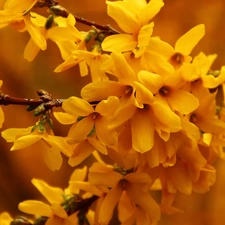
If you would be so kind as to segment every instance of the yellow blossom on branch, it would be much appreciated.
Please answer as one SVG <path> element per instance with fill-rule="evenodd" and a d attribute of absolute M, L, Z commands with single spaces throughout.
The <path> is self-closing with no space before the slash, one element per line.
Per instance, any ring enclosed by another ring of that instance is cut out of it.
<path fill-rule="evenodd" d="M 150 23 L 150 20 L 159 12 L 161 8 L 164 4 L 162 0 L 152 0 L 148 3 L 144 0 L 128 1 L 118 1 L 114 2 L 106 1 L 108 7 L 107 9 L 108 15 L 112 17 L 115 20 L 122 30 L 123 30 L 128 34 L 118 34 L 108 37 L 103 41 L 102 46 L 103 50 L 108 51 L 116 51 L 120 52 L 133 51 L 136 57 L 138 57 L 143 54 L 145 50 L 149 43 L 151 34 L 152 34 L 154 23 Z"/>
<path fill-rule="evenodd" d="M 153 224 L 160 219 L 160 212 L 158 204 L 156 203 L 148 192 L 152 184 L 150 177 L 145 173 L 130 173 L 124 176 L 121 174 L 113 170 L 113 168 L 100 164 L 96 163 L 90 168 L 89 179 L 90 183 L 96 186 L 110 188 L 107 194 L 101 203 L 99 215 L 99 220 L 100 224 L 105 225 L 109 222 L 112 216 L 113 210 L 119 201 L 124 191 L 132 203 L 138 205 L 143 211 L 149 215 Z M 110 177 L 110 179 L 107 178 Z"/>
<path fill-rule="evenodd" d="M 2 132 L 2 137 L 8 142 L 14 142 L 13 147 L 12 145 L 11 151 L 18 150 L 32 146 L 32 150 L 36 149 L 41 152 L 41 153 L 46 164 L 51 170 L 59 170 L 62 164 L 62 159 L 61 152 L 67 156 L 71 156 L 72 152 L 71 146 L 67 144 L 64 138 L 63 137 L 55 136 L 51 130 L 45 130 L 47 129 L 40 130 L 40 123 L 38 128 L 34 129 L 32 128 L 34 127 L 22 128 L 10 128 Z"/>

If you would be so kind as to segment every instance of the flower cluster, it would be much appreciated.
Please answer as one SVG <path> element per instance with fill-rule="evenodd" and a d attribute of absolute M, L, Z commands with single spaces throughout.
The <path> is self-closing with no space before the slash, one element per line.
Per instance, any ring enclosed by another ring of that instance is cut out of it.
<path fill-rule="evenodd" d="M 116 206 L 118 210 L 118 218 L 121 224 L 158 224 L 161 212 L 169 214 L 181 211 L 173 206 L 176 193 L 191 194 L 192 192 L 205 193 L 215 182 L 215 171 L 213 164 L 217 157 L 224 158 L 225 134 L 224 92 L 225 66 L 216 71 L 210 69 L 217 55 L 206 55 L 202 52 L 192 58 L 191 52 L 205 34 L 204 24 L 197 25 L 178 39 L 174 47 L 157 37 L 153 36 L 154 17 L 164 5 L 163 0 L 138 0 L 106 1 L 108 15 L 114 19 L 123 32 L 114 34 L 95 28 L 87 32 L 79 31 L 75 28 L 75 18 L 69 13 L 66 18 L 62 18 L 64 10 L 59 7 L 47 18 L 30 11 L 41 4 L 49 1 L 25 1 L 7 0 L 4 10 L 0 12 L 0 27 L 11 25 L 19 31 L 29 31 L 31 38 L 25 48 L 24 57 L 28 60 L 33 60 L 40 49 L 45 50 L 47 45 L 45 40 L 50 39 L 56 43 L 60 50 L 64 62 L 56 67 L 56 73 L 79 64 L 81 76 L 91 74 L 92 81 L 81 89 L 81 98 L 72 96 L 62 103 L 63 112 L 54 112 L 55 118 L 62 124 L 72 124 L 68 133 L 65 137 L 54 136 L 51 125 L 50 112 L 45 110 L 40 115 L 40 119 L 35 126 L 23 129 L 10 128 L 2 132 L 2 137 L 9 142 L 15 142 L 10 150 L 15 150 L 38 145 L 48 167 L 52 170 L 60 169 L 62 162 L 61 152 L 67 156 L 69 165 L 77 166 L 90 156 L 96 161 L 89 169 L 77 170 L 71 177 L 68 188 L 64 191 L 58 188 L 49 187 L 45 182 L 35 179 L 31 181 L 47 199 L 50 205 L 37 201 L 26 201 L 19 204 L 19 209 L 24 212 L 41 217 L 48 224 L 82 224 L 81 218 L 91 224 L 108 225 L 111 219 Z M 79 202 L 92 200 L 94 196 L 96 202 L 94 210 L 89 208 L 93 202 L 86 207 L 79 207 Z M 161 190 L 161 202 L 157 202 L 152 196 L 153 190 Z M 1 214 L 0 221 L 8 221 L 10 217 L 6 214 Z M 0 107 L 0 126 L 4 118 Z M 88 180 L 84 179 L 87 172 Z M 91 42 L 92 48 L 88 50 Z"/>

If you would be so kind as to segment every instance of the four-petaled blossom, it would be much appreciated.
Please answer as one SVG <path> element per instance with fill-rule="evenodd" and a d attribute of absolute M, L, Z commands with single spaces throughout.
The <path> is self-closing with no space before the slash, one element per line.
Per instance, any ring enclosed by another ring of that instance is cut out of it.
<path fill-rule="evenodd" d="M 33 130 L 32 131 L 33 127 L 29 127 L 27 128 L 11 128 L 6 130 L 2 132 L 2 137 L 8 142 L 14 142 L 13 146 L 12 146 L 11 150 L 19 150 L 27 147 L 31 147 L 32 145 L 32 149 L 38 149 L 41 153 L 46 164 L 51 170 L 59 170 L 62 164 L 62 159 L 61 152 L 67 156 L 71 156 L 72 152 L 72 149 L 70 145 L 66 143 L 65 139 L 63 137 L 55 136 L 54 135 L 52 131 L 46 131 L 48 130 L 41 131 L 38 129 Z"/>
<path fill-rule="evenodd" d="M 103 50 L 108 51 L 115 51 L 120 52 L 133 51 L 136 57 L 138 57 L 143 54 L 147 46 L 148 46 L 153 29 L 154 23 L 149 21 L 159 12 L 161 8 L 164 4 L 162 0 L 152 0 L 147 3 L 146 0 L 139 0 L 131 1 L 118 1 L 114 2 L 106 1 L 108 8 L 108 15 L 112 17 L 115 20 L 122 30 L 123 30 L 128 34 L 118 34 L 108 37 L 103 41 L 102 46 Z"/>
<path fill-rule="evenodd" d="M 48 201 L 50 204 L 43 203 L 42 201 L 31 200 L 27 200 L 20 203 L 18 207 L 20 211 L 30 214 L 38 216 L 48 217 L 47 221 L 46 222 L 47 225 L 74 225 L 79 224 L 78 221 L 77 213 L 74 213 L 70 215 L 68 215 L 62 204 L 66 199 L 67 197 L 64 192 L 61 188 L 49 186 L 48 184 L 41 180 L 37 179 L 32 179 L 32 181 L 33 185 L 37 188 Z M 90 219 L 92 219 L 92 215 L 90 218 L 90 212 L 89 215 Z M 79 179 L 79 175 L 77 178 Z"/>
<path fill-rule="evenodd" d="M 123 176 L 123 175 L 113 170 L 113 168 L 99 163 L 95 163 L 91 168 L 89 174 L 89 182 L 94 185 L 98 187 L 106 187 L 110 189 L 102 202 L 100 208 L 99 216 L 99 220 L 100 224 L 104 225 L 108 224 L 112 216 L 115 207 L 119 201 L 124 191 L 132 203 L 137 205 L 146 213 L 150 216 L 152 221 L 155 222 L 159 220 L 160 216 L 160 212 L 158 204 L 156 203 L 148 192 L 152 184 L 151 179 L 148 174 L 144 173 L 130 173 Z"/>

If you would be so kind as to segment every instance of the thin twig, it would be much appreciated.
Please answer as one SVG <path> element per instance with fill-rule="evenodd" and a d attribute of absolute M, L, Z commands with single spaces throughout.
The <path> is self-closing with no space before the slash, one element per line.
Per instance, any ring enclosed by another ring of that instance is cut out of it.
<path fill-rule="evenodd" d="M 53 99 L 49 94 L 47 95 L 40 94 L 40 91 L 42 90 L 40 90 L 37 92 L 40 97 L 39 99 L 21 98 L 16 97 L 12 97 L 6 94 L 4 94 L 0 92 L 0 105 L 6 105 L 4 106 L 11 105 L 23 105 L 37 107 L 43 103 L 44 103 L 46 109 L 50 109 L 54 107 L 61 107 L 64 100 L 65 99 Z M 45 94 L 47 93 L 46 91 Z"/>

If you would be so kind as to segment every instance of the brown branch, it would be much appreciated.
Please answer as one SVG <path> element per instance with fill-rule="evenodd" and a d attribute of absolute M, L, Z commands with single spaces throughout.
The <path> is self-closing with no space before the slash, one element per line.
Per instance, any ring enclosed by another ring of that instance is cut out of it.
<path fill-rule="evenodd" d="M 64 100 L 62 99 L 53 99 L 50 94 L 45 91 L 41 90 L 37 91 L 37 92 L 40 97 L 39 99 L 21 98 L 16 97 L 12 97 L 6 94 L 4 94 L 0 92 L 0 105 L 6 105 L 4 106 L 11 105 L 24 105 L 28 106 L 37 107 L 43 103 L 46 110 L 50 109 L 54 107 L 61 107 Z"/>

